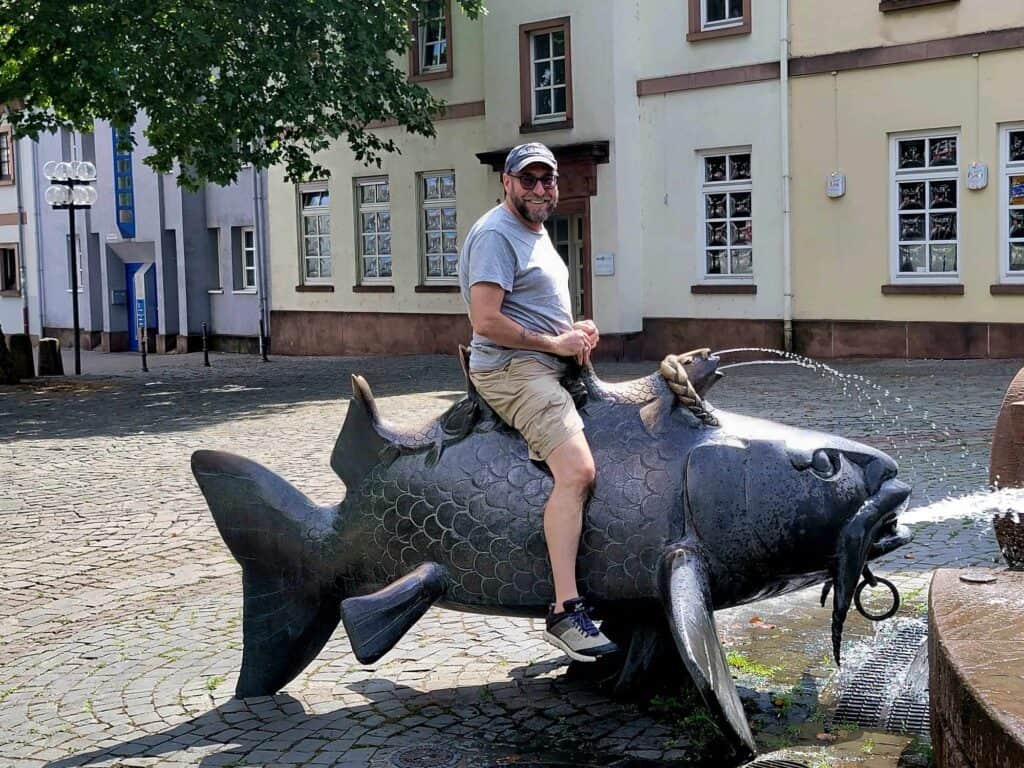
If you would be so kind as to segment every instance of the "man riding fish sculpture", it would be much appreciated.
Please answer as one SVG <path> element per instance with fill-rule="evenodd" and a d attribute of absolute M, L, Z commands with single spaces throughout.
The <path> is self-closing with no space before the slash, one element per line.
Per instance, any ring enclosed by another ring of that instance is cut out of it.
<path fill-rule="evenodd" d="M 652 376 L 618 384 L 603 383 L 587 365 L 569 385 L 581 412 L 597 468 L 597 481 L 587 505 L 578 561 L 581 590 L 622 652 L 614 657 L 620 688 L 661 673 L 654 661 L 673 645 L 719 727 L 739 755 L 754 754 L 754 742 L 716 630 L 713 611 L 825 582 L 822 603 L 833 585 L 832 640 L 838 663 L 844 618 L 861 587 L 877 583 L 866 563 L 911 540 L 895 514 L 910 493 L 889 456 L 862 443 L 710 408 L 702 396 L 719 377 L 718 358 L 701 349 L 685 356 L 670 356 Z M 243 569 L 243 659 L 236 695 L 272 695 L 299 674 L 321 650 L 341 618 L 357 660 L 371 664 L 390 650 L 432 604 L 458 610 L 523 617 L 543 617 L 554 595 L 542 528 L 542 510 L 553 483 L 545 464 L 529 460 L 524 439 L 500 421 L 470 386 L 466 397 L 419 431 L 401 431 L 382 421 L 366 380 L 353 376 L 353 397 L 330 463 L 348 489 L 343 503 L 321 508 L 274 473 L 247 459 L 221 452 L 197 451 L 192 468 L 223 538 Z"/>

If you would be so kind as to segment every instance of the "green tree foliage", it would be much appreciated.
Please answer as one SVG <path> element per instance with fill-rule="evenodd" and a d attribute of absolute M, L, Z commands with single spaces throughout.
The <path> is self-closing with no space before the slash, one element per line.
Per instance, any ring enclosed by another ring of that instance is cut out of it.
<path fill-rule="evenodd" d="M 96 118 L 124 127 L 131 125 L 140 110 L 148 116 L 147 138 L 154 151 L 145 163 L 164 174 L 177 162 L 183 172 L 178 182 L 192 189 L 205 182 L 230 183 L 245 163 L 261 167 L 283 164 L 290 181 L 326 176 L 315 155 L 343 137 L 359 160 L 380 163 L 381 154 L 398 150 L 394 142 L 366 129 L 371 121 L 394 120 L 414 134 L 433 136 L 432 117 L 442 105 L 426 89 L 406 81 L 405 56 L 411 43 L 409 20 L 427 4 L 422 0 L 0 0 L 0 106 L 18 135 L 33 136 L 62 127 L 90 131 Z M 456 0 L 463 12 L 473 19 L 483 12 L 483 0 Z"/>

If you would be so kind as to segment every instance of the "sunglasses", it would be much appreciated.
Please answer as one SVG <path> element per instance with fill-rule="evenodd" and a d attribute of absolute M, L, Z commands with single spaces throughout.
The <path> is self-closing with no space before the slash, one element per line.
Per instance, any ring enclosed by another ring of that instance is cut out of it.
<path fill-rule="evenodd" d="M 532 191 L 539 181 L 543 188 L 547 190 L 553 189 L 558 183 L 558 174 L 551 174 L 540 177 L 535 176 L 531 174 L 517 174 L 509 173 L 509 175 L 517 179 L 525 191 Z"/>

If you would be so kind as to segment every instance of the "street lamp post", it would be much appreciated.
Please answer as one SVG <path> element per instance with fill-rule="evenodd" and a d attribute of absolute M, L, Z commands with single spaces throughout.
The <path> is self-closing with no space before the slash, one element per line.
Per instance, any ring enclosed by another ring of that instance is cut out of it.
<path fill-rule="evenodd" d="M 96 201 L 98 196 L 96 190 L 90 183 L 96 180 L 96 169 L 92 162 L 74 160 L 69 162 L 50 161 L 45 164 L 43 170 L 45 177 L 53 183 L 45 191 L 45 199 L 55 210 L 68 209 L 70 243 L 72 304 L 74 333 L 75 375 L 81 375 L 79 324 L 78 277 L 75 223 L 75 211 L 90 208 Z"/>

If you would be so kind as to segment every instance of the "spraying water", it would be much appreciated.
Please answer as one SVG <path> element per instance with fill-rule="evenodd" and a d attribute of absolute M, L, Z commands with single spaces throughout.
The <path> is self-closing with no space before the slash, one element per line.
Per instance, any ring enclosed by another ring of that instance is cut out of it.
<path fill-rule="evenodd" d="M 956 519 L 973 518 L 988 528 L 994 515 L 1011 514 L 1017 521 L 1024 513 L 1024 488 L 1005 488 L 992 491 L 981 491 L 957 497 L 949 497 L 930 504 L 912 509 L 900 515 L 900 522 L 911 525 L 926 523 L 943 522 Z"/>
<path fill-rule="evenodd" d="M 868 410 L 864 427 L 914 476 L 919 468 L 938 481 L 946 489 L 947 499 L 961 496 L 965 489 L 949 483 L 945 467 L 937 460 L 937 452 L 928 450 L 936 445 L 956 441 L 961 464 L 969 458 L 971 449 L 965 440 L 953 434 L 947 426 L 938 424 L 928 410 L 915 406 L 906 398 L 892 393 L 886 388 L 857 373 L 845 373 L 829 365 L 795 353 L 765 347 L 741 347 L 712 352 L 719 357 L 740 353 L 757 353 L 783 359 L 765 359 L 739 362 L 721 366 L 720 370 L 756 365 L 793 365 L 810 370 L 839 387 L 843 395 L 864 404 Z M 930 505 L 937 501 L 926 486 L 919 489 L 918 497 L 922 496 L 925 503 Z M 971 469 L 982 471 L 977 462 L 972 462 Z"/>

